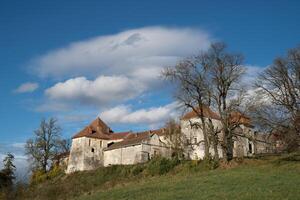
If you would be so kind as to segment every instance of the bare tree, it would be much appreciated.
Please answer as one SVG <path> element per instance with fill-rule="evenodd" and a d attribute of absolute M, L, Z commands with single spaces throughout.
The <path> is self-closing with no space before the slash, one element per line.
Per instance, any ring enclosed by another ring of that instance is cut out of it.
<path fill-rule="evenodd" d="M 242 89 L 238 83 L 245 70 L 242 64 L 243 59 L 241 55 L 228 53 L 226 51 L 226 46 L 222 43 L 213 43 L 207 52 L 200 53 L 200 55 L 183 60 L 173 67 L 169 67 L 163 72 L 164 76 L 177 84 L 177 92 L 175 95 L 176 99 L 186 107 L 192 109 L 200 119 L 201 122 L 196 124 L 191 124 L 192 126 L 196 126 L 202 130 L 204 136 L 205 156 L 209 156 L 209 149 L 211 144 L 213 145 L 216 160 L 219 157 L 217 149 L 218 149 L 220 128 L 215 126 L 209 116 L 204 116 L 204 109 L 209 108 L 214 108 L 218 111 L 222 125 L 222 131 L 223 135 L 221 139 L 223 150 L 223 157 L 227 160 L 231 160 L 233 155 L 233 130 L 240 124 L 238 120 L 232 121 L 231 112 L 236 111 L 240 104 L 240 96 Z"/>
<path fill-rule="evenodd" d="M 266 127 L 270 130 L 274 130 L 291 135 L 288 138 L 292 137 L 290 141 L 295 144 L 295 141 L 299 146 L 300 130 L 300 46 L 289 51 L 286 57 L 278 58 L 274 60 L 273 64 L 268 67 L 264 72 L 260 74 L 256 83 L 257 90 L 260 92 L 259 101 L 256 111 L 259 123 Z"/>
<path fill-rule="evenodd" d="M 240 54 L 234 54 L 226 52 L 226 45 L 223 43 L 216 43 L 211 45 L 211 47 L 206 53 L 199 56 L 198 58 L 203 65 L 207 71 L 208 78 L 211 85 L 210 90 L 210 94 L 213 100 L 214 105 L 217 109 L 219 114 L 222 125 L 223 139 L 222 137 L 223 159 L 230 161 L 233 157 L 233 143 L 234 129 L 240 125 L 240 120 L 238 119 L 232 120 L 232 112 L 239 110 L 243 94 L 243 89 L 239 83 L 240 80 L 246 69 L 242 66 L 243 58 Z"/>
<path fill-rule="evenodd" d="M 163 72 L 163 74 L 167 79 L 176 84 L 177 90 L 174 96 L 177 100 L 187 108 L 193 110 L 197 115 L 200 119 L 200 123 L 195 124 L 191 124 L 191 126 L 196 126 L 202 130 L 204 138 L 205 157 L 210 157 L 209 150 L 210 145 L 206 120 L 204 116 L 204 109 L 210 102 L 210 97 L 208 91 L 209 85 L 206 79 L 206 72 L 203 66 L 193 57 L 183 60 L 173 67 L 167 67 Z"/>
<path fill-rule="evenodd" d="M 35 132 L 34 130 L 35 137 L 31 139 L 27 140 L 25 148 L 26 155 L 28 155 L 30 160 L 32 161 L 32 169 L 35 170 L 40 170 L 44 172 L 47 172 L 51 163 L 51 161 L 56 154 L 57 153 L 57 149 L 58 141 L 60 141 L 61 132 L 61 128 L 57 125 L 57 120 L 53 118 L 50 118 L 48 122 L 44 119 L 41 121 L 40 126 Z"/>
<path fill-rule="evenodd" d="M 71 142 L 71 139 L 60 139 L 62 140 L 58 140 L 57 143 L 57 149 L 58 153 L 57 151 L 58 154 L 62 153 L 66 153 L 70 152 L 71 144 L 72 140 Z"/>
<path fill-rule="evenodd" d="M 171 119 L 167 121 L 164 128 L 165 130 L 165 136 L 167 144 L 167 145 L 171 147 L 172 151 L 172 155 L 173 157 L 182 158 L 183 156 L 183 150 L 185 146 L 185 138 L 181 131 L 180 125 L 173 119 Z"/>

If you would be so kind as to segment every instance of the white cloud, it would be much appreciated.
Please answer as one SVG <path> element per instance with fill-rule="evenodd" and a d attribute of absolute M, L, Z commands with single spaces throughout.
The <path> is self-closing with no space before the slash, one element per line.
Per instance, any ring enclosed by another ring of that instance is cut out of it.
<path fill-rule="evenodd" d="M 131 100 L 147 92 L 159 89 L 162 84 L 161 76 L 162 67 L 175 64 L 180 59 L 208 48 L 211 40 L 208 34 L 198 29 L 182 28 L 149 27 L 124 31 L 116 34 L 96 37 L 91 39 L 72 43 L 65 47 L 51 51 L 46 54 L 32 60 L 31 65 L 31 69 L 41 77 L 52 77 L 55 81 L 58 78 L 64 78 L 65 82 L 60 82 L 47 89 L 45 93 L 48 101 L 35 109 L 41 111 L 58 111 L 66 105 L 70 107 L 75 103 L 83 105 L 113 106 L 120 102 L 125 103 L 127 100 Z"/>
<path fill-rule="evenodd" d="M 33 110 L 37 112 L 59 112 L 66 111 L 70 110 L 70 105 L 65 102 L 49 101 L 45 101 L 45 102 L 37 106 L 35 106 Z"/>
<path fill-rule="evenodd" d="M 100 115 L 100 116 L 105 122 L 113 124 L 119 123 L 128 124 L 146 124 L 150 126 L 154 124 L 160 125 L 162 124 L 171 117 L 175 118 L 176 117 L 180 114 L 178 108 L 178 104 L 175 102 L 162 106 L 158 107 L 154 107 L 146 109 L 132 110 L 130 106 L 122 105 L 103 111 Z"/>
<path fill-rule="evenodd" d="M 72 43 L 66 47 L 51 51 L 46 54 L 36 58 L 31 63 L 31 67 L 35 72 L 41 76 L 62 77 L 87 76 L 92 74 L 121 75 L 135 76 L 142 69 L 157 70 L 166 65 L 173 64 L 180 58 L 194 54 L 198 51 L 208 47 L 211 39 L 208 34 L 198 29 L 182 28 L 148 27 L 124 31 L 117 34 L 97 37 L 87 40 Z"/>
<path fill-rule="evenodd" d="M 16 93 L 29 93 L 35 91 L 37 88 L 38 90 L 39 85 L 38 83 L 28 82 L 26 83 L 21 84 L 18 88 L 13 91 Z"/>
<path fill-rule="evenodd" d="M 24 148 L 26 143 L 20 143 L 16 142 L 18 143 L 14 143 L 13 142 L 12 147 L 16 148 L 20 148 L 23 149 Z"/>
<path fill-rule="evenodd" d="M 100 76 L 94 80 L 89 80 L 84 77 L 79 77 L 67 80 L 68 81 L 58 83 L 45 91 L 45 94 L 52 99 L 58 100 L 69 101 L 74 101 L 79 102 L 83 104 L 96 104 L 98 105 L 109 104 L 113 102 L 118 102 L 127 100 L 135 97 L 145 90 L 145 86 L 137 80 L 131 80 L 124 76 Z"/>
<path fill-rule="evenodd" d="M 249 86 L 254 86 L 252 85 L 256 82 L 255 81 L 259 74 L 260 73 L 266 68 L 264 67 L 250 65 L 247 65 L 246 68 L 247 69 L 246 72 L 245 76 L 244 76 L 242 81 L 244 81 L 242 82 Z"/>

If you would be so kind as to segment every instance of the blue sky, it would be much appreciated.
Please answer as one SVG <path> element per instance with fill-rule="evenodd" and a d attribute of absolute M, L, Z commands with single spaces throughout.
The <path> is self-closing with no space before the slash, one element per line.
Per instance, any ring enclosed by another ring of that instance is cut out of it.
<path fill-rule="evenodd" d="M 0 144 L 2 151 L 8 146 L 25 142 L 38 125 L 41 118 L 52 116 L 57 117 L 63 129 L 63 137 L 70 137 L 77 131 L 98 115 L 102 116 L 116 131 L 127 130 L 139 130 L 158 127 L 169 116 L 176 116 L 174 110 L 176 106 L 166 84 L 160 81 L 157 74 L 164 65 L 171 65 L 181 58 L 206 49 L 209 43 L 218 40 L 226 42 L 232 51 L 242 53 L 245 57 L 245 63 L 249 68 L 249 76 L 253 76 L 264 67 L 271 63 L 276 56 L 283 55 L 288 49 L 300 44 L 300 1 L 294 1 L 145 1 L 37 1 L 1 1 L 0 3 L 0 93 Z"/>

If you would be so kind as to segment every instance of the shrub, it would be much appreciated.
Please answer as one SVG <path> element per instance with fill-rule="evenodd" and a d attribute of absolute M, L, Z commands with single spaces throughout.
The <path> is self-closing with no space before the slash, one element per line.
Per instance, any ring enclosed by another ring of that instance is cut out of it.
<path fill-rule="evenodd" d="M 157 156 L 158 157 L 153 158 L 147 165 L 146 172 L 147 170 L 147 173 L 153 176 L 154 175 L 162 175 L 167 173 L 171 170 L 177 165 L 179 164 L 179 160 L 177 159 L 169 159 Z"/>
<path fill-rule="evenodd" d="M 140 174 L 144 171 L 145 167 L 144 166 L 139 164 L 140 165 L 137 165 L 133 166 L 131 170 L 131 174 L 134 176 L 136 176 Z"/>
<path fill-rule="evenodd" d="M 216 161 L 210 154 L 209 156 L 204 158 L 202 162 L 203 162 L 205 167 L 210 170 L 218 168 L 219 164 L 219 161 Z"/>
<path fill-rule="evenodd" d="M 33 171 L 31 176 L 30 179 L 30 185 L 34 185 L 45 181 L 46 179 L 47 181 L 47 173 L 44 172 L 40 170 L 35 170 L 37 171 Z"/>
<path fill-rule="evenodd" d="M 47 180 L 55 178 L 59 176 L 64 175 L 64 171 L 63 170 L 60 166 L 56 165 L 55 165 L 47 172 L 46 173 L 41 170 L 37 170 L 33 172 L 30 178 L 30 185 L 33 185 L 41 183 L 46 181 Z"/>
<path fill-rule="evenodd" d="M 59 176 L 64 174 L 64 172 L 62 168 L 57 165 L 55 165 L 47 174 L 48 177 L 46 178 L 52 179 Z"/>
<path fill-rule="evenodd" d="M 300 160 L 300 152 L 296 152 L 294 153 L 288 154 L 279 158 L 274 161 L 277 164 L 279 164 L 283 162 L 299 162 Z"/>

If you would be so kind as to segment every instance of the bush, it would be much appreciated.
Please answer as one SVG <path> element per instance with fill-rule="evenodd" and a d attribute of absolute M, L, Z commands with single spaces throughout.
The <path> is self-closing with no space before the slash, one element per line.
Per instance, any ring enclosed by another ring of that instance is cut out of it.
<path fill-rule="evenodd" d="M 218 168 L 219 164 L 219 161 L 216 161 L 210 154 L 209 156 L 204 158 L 203 161 L 202 161 L 205 167 L 206 168 L 210 170 L 212 170 Z"/>
<path fill-rule="evenodd" d="M 144 166 L 139 164 L 140 165 L 137 165 L 133 166 L 131 170 L 131 174 L 134 176 L 136 176 L 140 174 L 144 171 L 145 167 Z"/>
<path fill-rule="evenodd" d="M 275 163 L 279 164 L 283 162 L 299 162 L 300 160 L 300 152 L 296 152 L 294 153 L 288 154 L 279 158 L 274 161 Z"/>
<path fill-rule="evenodd" d="M 171 170 L 177 165 L 178 165 L 180 161 L 177 159 L 169 159 L 161 157 L 158 156 L 158 157 L 153 158 L 147 165 L 147 166 L 146 170 L 147 174 L 154 175 L 162 175 L 167 173 Z"/>
<path fill-rule="evenodd" d="M 40 183 L 41 183 L 47 180 L 47 173 L 44 172 L 40 170 L 35 170 L 37 171 L 33 171 L 31 176 L 30 179 L 30 185 L 34 185 Z"/>
<path fill-rule="evenodd" d="M 41 183 L 46 181 L 47 180 L 52 179 L 59 176 L 64 175 L 64 172 L 62 168 L 57 165 L 56 165 L 47 172 L 46 173 L 40 170 L 33 171 L 30 180 L 30 185 L 33 185 Z"/>
<path fill-rule="evenodd" d="M 64 172 L 62 168 L 57 165 L 55 165 L 47 174 L 48 178 L 47 176 L 48 179 L 52 179 L 59 176 L 64 174 Z"/>

